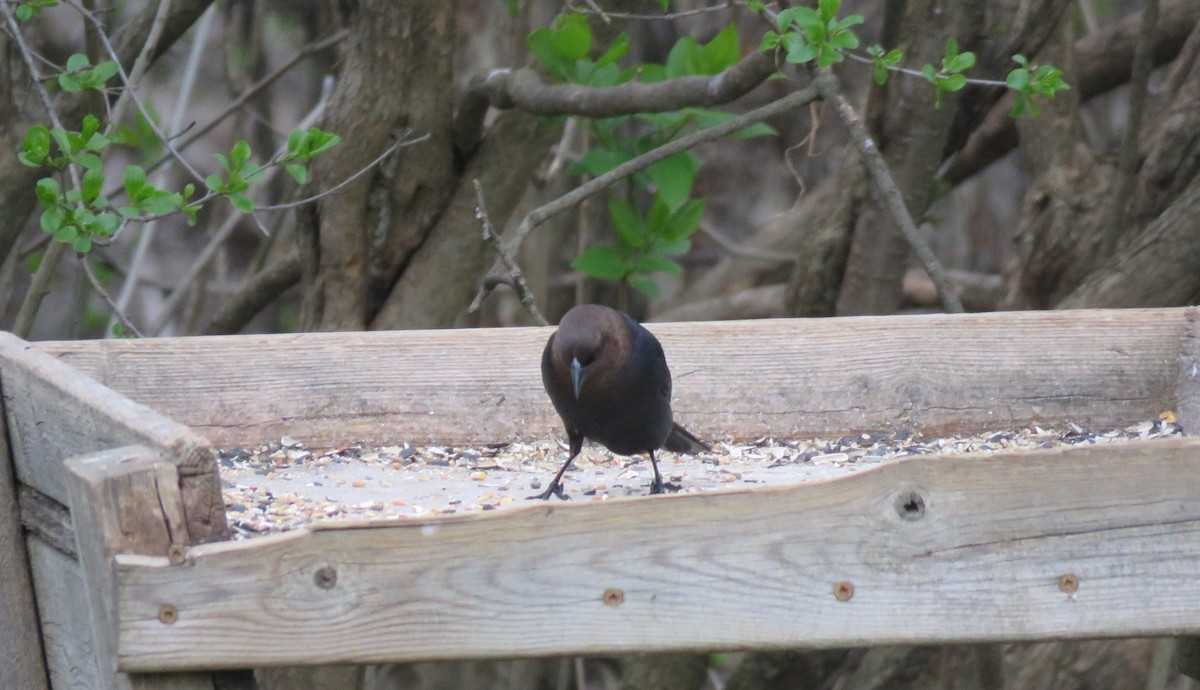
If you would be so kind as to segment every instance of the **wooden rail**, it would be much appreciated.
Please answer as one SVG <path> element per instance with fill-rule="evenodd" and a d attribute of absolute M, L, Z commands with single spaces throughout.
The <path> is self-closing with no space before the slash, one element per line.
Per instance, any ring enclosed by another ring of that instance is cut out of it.
<path fill-rule="evenodd" d="M 571 654 L 841 646 L 1116 636 L 1123 637 L 1200 632 L 1200 493 L 1200 439 L 1168 439 L 1162 441 L 994 455 L 904 459 L 844 478 L 784 488 L 618 500 L 606 503 L 537 505 L 492 515 L 324 527 L 255 540 L 193 547 L 177 566 L 160 557 L 117 556 L 118 664 L 126 671 Z"/>
<path fill-rule="evenodd" d="M 41 636 L 0 636 L 4 656 L 43 654 L 48 687 L 216 688 L 213 674 L 145 671 L 496 656 L 1197 633 L 1200 453 L 1193 439 L 997 456 L 903 460 L 844 479 L 791 487 L 577 505 L 537 505 L 496 514 L 316 529 L 251 542 L 202 544 L 227 537 L 211 443 L 248 446 L 291 434 L 318 448 L 356 441 L 474 443 L 514 440 L 562 433 L 540 386 L 537 364 L 546 328 L 46 343 L 34 345 L 0 334 L 0 376 L 9 446 L 0 473 L 0 607 L 28 620 L 30 595 L 36 598 Z M 1200 427 L 1200 350 L 1195 310 L 1167 309 L 650 325 L 663 341 L 675 377 L 678 417 L 705 437 L 811 436 L 899 428 L 948 433 L 1071 421 L 1087 426 L 1120 426 L 1175 409 L 1186 432 Z M 0 679 L 38 688 L 40 666 L 0 664 Z"/>

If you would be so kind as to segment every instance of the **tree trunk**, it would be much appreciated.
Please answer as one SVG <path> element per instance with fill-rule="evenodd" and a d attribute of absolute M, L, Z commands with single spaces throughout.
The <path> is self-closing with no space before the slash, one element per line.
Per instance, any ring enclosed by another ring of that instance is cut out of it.
<path fill-rule="evenodd" d="M 957 98 L 944 94 L 939 108 L 929 84 L 922 79 L 892 76 L 885 91 L 874 91 L 867 112 L 877 146 L 884 155 L 912 217 L 919 222 L 932 196 L 934 179 L 948 141 Z M 902 281 L 910 251 L 897 226 L 876 198 L 858 216 L 850 247 L 837 312 L 846 315 L 894 313 L 900 306 Z M 910 62 L 940 64 L 948 37 L 955 36 L 962 51 L 974 44 L 982 25 L 982 5 L 965 1 L 947 5 L 931 0 L 908 2 L 900 46 Z"/>

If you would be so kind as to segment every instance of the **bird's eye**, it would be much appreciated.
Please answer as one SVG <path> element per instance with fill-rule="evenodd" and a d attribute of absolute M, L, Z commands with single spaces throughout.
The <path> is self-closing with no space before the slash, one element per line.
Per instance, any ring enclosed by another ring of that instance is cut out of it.
<path fill-rule="evenodd" d="M 581 353 L 578 358 L 580 364 L 584 367 L 590 366 L 594 362 L 595 358 L 595 352 L 587 352 L 585 353 Z"/>

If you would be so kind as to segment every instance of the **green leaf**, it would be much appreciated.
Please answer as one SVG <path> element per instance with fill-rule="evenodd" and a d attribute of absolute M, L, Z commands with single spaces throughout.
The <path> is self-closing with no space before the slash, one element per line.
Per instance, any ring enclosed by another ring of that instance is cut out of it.
<path fill-rule="evenodd" d="M 608 199 L 608 209 L 615 229 L 623 245 L 630 247 L 637 248 L 644 246 L 646 239 L 646 229 L 644 221 L 638 212 L 631 204 L 621 197 L 613 196 Z"/>
<path fill-rule="evenodd" d="M 250 213 L 254 210 L 255 206 L 254 202 L 247 195 L 236 193 L 229 196 L 230 201 L 236 209 L 244 213 Z"/>
<path fill-rule="evenodd" d="M 97 65 L 92 70 L 92 74 L 96 76 L 100 81 L 105 82 L 119 72 L 119 65 L 114 61 L 106 61 Z"/>
<path fill-rule="evenodd" d="M 690 199 L 672 213 L 665 226 L 662 235 L 665 239 L 671 242 L 676 242 L 690 238 L 699 226 L 705 209 L 705 202 L 701 199 Z"/>
<path fill-rule="evenodd" d="M 673 79 L 702 73 L 701 57 L 702 49 L 694 39 L 688 36 L 684 36 L 677 40 L 670 51 L 665 65 L 667 77 Z"/>
<path fill-rule="evenodd" d="M 230 161 L 234 170 L 241 170 L 249 160 L 251 153 L 248 143 L 244 140 L 239 140 L 232 148 L 230 156 Z"/>
<path fill-rule="evenodd" d="M 111 212 L 104 212 L 97 216 L 96 226 L 103 235 L 110 236 L 114 233 L 121 223 L 119 216 Z"/>
<path fill-rule="evenodd" d="M 960 90 L 965 86 L 966 80 L 965 75 L 959 74 L 952 74 L 939 81 L 938 88 L 945 91 L 952 92 Z"/>
<path fill-rule="evenodd" d="M 614 39 L 613 43 L 610 47 L 596 62 L 596 67 L 601 67 L 612 64 L 628 53 L 630 46 L 630 39 L 627 34 L 621 33 Z"/>
<path fill-rule="evenodd" d="M 220 177 L 216 175 L 210 175 L 205 178 L 205 185 L 211 192 L 219 194 L 224 192 L 226 186 L 224 180 Z"/>
<path fill-rule="evenodd" d="M 818 53 L 817 49 L 809 43 L 807 39 L 800 34 L 792 32 L 781 37 L 781 43 L 784 47 L 787 53 L 785 59 L 788 62 L 794 64 L 801 64 L 809 62 L 816 58 Z"/>
<path fill-rule="evenodd" d="M 62 90 L 71 93 L 77 93 L 84 90 L 84 85 L 77 76 L 69 74 L 62 74 L 57 77 L 57 82 Z"/>
<path fill-rule="evenodd" d="M 336 134 L 327 133 L 315 127 L 309 129 L 310 146 L 308 156 L 315 156 L 329 150 L 341 142 L 341 137 Z"/>
<path fill-rule="evenodd" d="M 56 206 L 60 203 L 61 195 L 61 188 L 57 181 L 48 177 L 38 180 L 35 190 L 38 200 L 43 204 L 49 206 Z"/>
<path fill-rule="evenodd" d="M 629 160 L 630 156 L 623 152 L 607 148 L 591 148 L 584 156 L 570 166 L 569 173 L 575 175 L 586 173 L 594 176 L 598 176 L 607 172 Z"/>
<path fill-rule="evenodd" d="M 55 233 L 63 224 L 65 220 L 65 212 L 61 206 L 53 206 L 46 209 L 41 215 L 39 220 L 42 231 L 51 234 Z"/>
<path fill-rule="evenodd" d="M 102 172 L 97 169 L 88 169 L 84 174 L 81 181 L 82 189 L 81 188 L 83 202 L 90 205 L 96 200 L 102 190 L 105 178 Z"/>
<path fill-rule="evenodd" d="M 92 153 L 86 153 L 77 156 L 75 160 L 82 167 L 88 170 L 100 170 L 102 166 L 102 162 L 99 156 Z"/>
<path fill-rule="evenodd" d="M 840 0 L 819 0 L 818 4 L 821 18 L 827 21 L 835 17 L 840 7 Z"/>
<path fill-rule="evenodd" d="M 296 158 L 303 159 L 308 155 L 310 138 L 307 132 L 302 129 L 298 128 L 292 131 L 289 135 L 287 145 L 288 156 L 292 158 Z"/>
<path fill-rule="evenodd" d="M 684 239 L 677 241 L 670 241 L 662 240 L 655 243 L 655 253 L 664 256 L 675 256 L 687 253 L 691 247 L 691 239 Z"/>
<path fill-rule="evenodd" d="M 827 45 L 831 46 L 838 49 L 847 50 L 851 50 L 857 48 L 859 44 L 859 38 L 853 33 L 848 31 L 844 31 L 836 34 L 831 37 Z"/>
<path fill-rule="evenodd" d="M 570 75 L 574 67 L 574 62 L 560 55 L 555 45 L 553 29 L 542 28 L 534 31 L 527 37 L 527 45 L 534 56 L 547 70 L 556 76 L 565 79 Z"/>
<path fill-rule="evenodd" d="M 15 14 L 18 20 L 23 22 L 31 19 L 35 10 L 27 4 L 22 4 L 17 7 Z"/>
<path fill-rule="evenodd" d="M 592 36 L 591 31 L 586 22 L 586 16 L 579 14 L 574 14 L 563 17 L 554 33 L 553 44 L 557 53 L 568 61 L 574 61 L 587 57 L 591 50 L 592 44 Z"/>
<path fill-rule="evenodd" d="M 32 161 L 35 166 L 42 164 L 49 155 L 50 149 L 50 132 L 44 125 L 35 125 L 26 134 L 22 143 L 22 148 L 26 157 L 22 162 Z"/>
<path fill-rule="evenodd" d="M 763 36 L 761 43 L 760 41 L 759 51 L 764 52 L 775 49 L 780 44 L 780 36 L 773 31 L 768 31 Z"/>
<path fill-rule="evenodd" d="M 91 236 L 86 235 L 82 235 L 75 238 L 71 243 L 73 250 L 80 254 L 85 254 L 91 251 L 92 245 L 92 240 Z"/>
<path fill-rule="evenodd" d="M 78 72 L 86 68 L 90 65 L 90 61 L 86 55 L 79 53 L 73 53 L 68 59 L 66 65 L 67 72 Z"/>
<path fill-rule="evenodd" d="M 731 23 L 702 48 L 700 54 L 703 73 L 713 75 L 717 74 L 740 61 L 740 48 L 736 24 Z"/>
<path fill-rule="evenodd" d="M 650 254 L 639 257 L 634 264 L 634 270 L 645 273 L 662 272 L 676 275 L 682 272 L 682 266 L 672 259 L 664 256 Z"/>
<path fill-rule="evenodd" d="M 696 167 L 690 154 L 684 152 L 669 157 L 650 166 L 646 171 L 657 190 L 671 210 L 675 210 L 686 200 L 690 193 L 694 182 Z"/>
<path fill-rule="evenodd" d="M 588 248 L 575 259 L 570 266 L 590 277 L 606 280 L 619 280 L 627 274 L 627 266 L 617 252 L 615 248 L 606 246 L 594 246 Z"/>
<path fill-rule="evenodd" d="M 124 175 L 124 186 L 126 193 L 131 201 L 137 199 L 147 183 L 147 177 L 144 169 L 136 165 L 131 165 L 126 168 Z"/>
<path fill-rule="evenodd" d="M 294 163 L 285 165 L 285 170 L 293 177 L 298 184 L 304 184 L 307 179 L 307 171 L 304 165 Z"/>
<path fill-rule="evenodd" d="M 964 52 L 957 55 L 946 63 L 944 71 L 952 73 L 957 73 L 965 71 L 974 66 L 976 58 L 974 52 Z"/>
<path fill-rule="evenodd" d="M 178 205 L 173 194 L 164 190 L 155 189 L 140 203 L 140 207 L 146 214 L 153 215 L 163 215 L 171 213 L 177 209 Z"/>
<path fill-rule="evenodd" d="M 55 231 L 53 236 L 55 241 L 66 244 L 73 242 L 78 235 L 78 231 L 75 225 L 69 224 L 61 226 L 58 230 Z"/>
<path fill-rule="evenodd" d="M 1030 77 L 1028 70 L 1022 67 L 1013 70 L 1006 76 L 1006 85 L 1011 89 L 1018 91 L 1023 91 L 1029 85 Z"/>
<path fill-rule="evenodd" d="M 668 10 L 669 6 L 669 0 L 658 0 L 661 9 L 665 14 Z"/>
<path fill-rule="evenodd" d="M 636 290 L 650 299 L 657 299 L 661 294 L 661 290 L 656 281 L 648 276 L 640 275 L 631 275 L 627 280 L 628 284 Z"/>

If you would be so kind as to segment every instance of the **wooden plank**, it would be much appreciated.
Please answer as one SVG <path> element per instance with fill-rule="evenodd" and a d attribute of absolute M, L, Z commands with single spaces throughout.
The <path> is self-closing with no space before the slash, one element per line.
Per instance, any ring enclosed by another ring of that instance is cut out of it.
<path fill-rule="evenodd" d="M 161 557 L 117 556 L 119 667 L 136 670 L 702 650 L 753 649 L 1188 634 L 1200 629 L 1200 439 L 1178 439 L 979 456 L 902 459 L 844 478 L 790 487 L 573 504 L 540 504 L 495 514 L 317 528 L 244 542 L 204 545 L 189 550 L 185 564 L 174 566 Z M 165 625 L 159 615 L 169 605 L 178 618 Z"/>
<path fill-rule="evenodd" d="M 87 600 L 96 657 L 99 661 L 97 688 L 120 690 L 136 688 L 171 690 L 213 690 L 212 676 L 205 673 L 158 675 L 151 677 L 125 676 L 116 670 L 116 631 L 113 571 L 113 556 L 117 553 L 162 555 L 181 553 L 188 540 L 178 474 L 175 467 L 160 457 L 159 451 L 146 447 L 132 446 L 97 453 L 65 461 L 80 560 L 87 583 Z"/>
<path fill-rule="evenodd" d="M 909 427 L 935 434 L 1071 419 L 1085 426 L 1114 426 L 1153 417 L 1173 405 L 1178 348 L 1185 331 L 1184 309 L 1150 309 L 658 324 L 649 325 L 662 341 L 675 378 L 677 417 L 703 437 L 804 436 Z M 281 335 L 47 343 L 39 345 L 124 394 L 192 427 L 220 446 L 251 445 L 293 434 L 313 447 L 333 447 L 356 441 L 380 444 L 405 442 L 478 443 L 542 437 L 562 432 L 540 383 L 540 352 L 551 329 L 506 329 Z"/>
<path fill-rule="evenodd" d="M 20 485 L 18 489 L 18 505 L 22 527 L 39 537 L 49 545 L 57 549 L 73 559 L 77 559 L 75 535 L 71 516 L 66 506 L 43 494 L 25 485 Z"/>
<path fill-rule="evenodd" d="M 99 675 L 93 650 L 92 628 L 87 624 L 89 614 L 86 597 L 86 582 L 78 562 L 34 535 L 27 535 L 26 540 L 50 685 L 55 690 L 92 690 L 99 687 Z"/>
<path fill-rule="evenodd" d="M 22 532 L 21 517 L 17 499 L 17 489 L 6 436 L 0 429 L 0 621 L 3 621 L 4 632 L 0 634 L 0 677 L 0 688 L 27 688 L 31 690 L 45 690 L 47 686 L 47 674 L 34 601 L 29 562 Z"/>
<path fill-rule="evenodd" d="M 151 409 L 118 394 L 30 344 L 10 334 L 0 332 L 0 378 L 17 479 L 64 504 L 68 501 L 62 466 L 64 458 L 131 444 L 144 444 L 165 450 L 165 456 L 177 465 L 183 488 L 189 533 L 200 540 L 225 539 L 228 535 L 214 454 L 205 439 L 184 426 Z"/>

